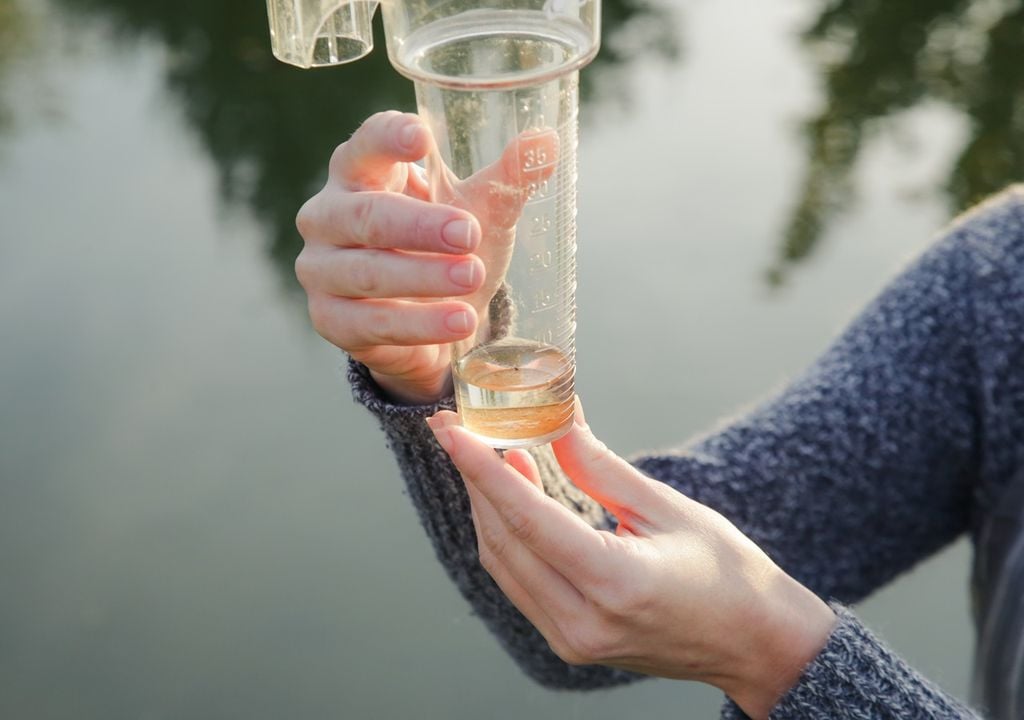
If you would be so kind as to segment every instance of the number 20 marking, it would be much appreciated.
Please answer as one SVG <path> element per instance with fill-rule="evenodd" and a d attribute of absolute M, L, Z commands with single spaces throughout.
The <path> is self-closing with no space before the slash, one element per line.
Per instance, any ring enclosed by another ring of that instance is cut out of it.
<path fill-rule="evenodd" d="M 532 273 L 539 273 L 551 267 L 553 258 L 551 251 L 545 251 L 540 253 L 536 253 L 530 256 L 529 261 L 529 271 Z"/>

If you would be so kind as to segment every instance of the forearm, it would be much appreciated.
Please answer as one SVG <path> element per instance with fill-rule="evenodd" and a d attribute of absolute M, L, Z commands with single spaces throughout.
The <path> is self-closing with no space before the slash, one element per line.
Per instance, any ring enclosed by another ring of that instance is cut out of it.
<path fill-rule="evenodd" d="M 1008 285 L 994 282 L 995 273 L 986 274 L 977 243 L 997 237 L 1004 261 L 997 274 L 1024 277 L 1024 233 L 1018 220 L 1020 200 L 977 214 L 958 226 L 897 278 L 806 372 L 775 398 L 680 452 L 642 458 L 637 462 L 643 470 L 726 515 L 792 575 L 824 597 L 850 602 L 861 598 L 963 533 L 969 524 L 975 490 L 996 461 L 1007 467 L 1007 447 L 1020 447 L 1021 416 L 993 407 L 990 389 L 1021 379 L 1021 367 L 990 368 L 994 359 L 1024 356 L 1024 313 Z M 1004 321 L 1002 332 L 985 328 L 988 315 L 1000 315 Z"/>
<path fill-rule="evenodd" d="M 960 220 L 940 243 L 896 280 L 813 367 L 777 398 L 680 454 L 643 458 L 640 466 L 730 517 L 783 567 L 822 596 L 856 600 L 960 534 L 968 525 L 978 499 L 992 498 L 1024 459 L 1024 192 L 1018 188 Z M 975 717 L 970 711 L 925 681 L 846 613 L 826 646 L 772 713 L 772 718 L 851 717 Z M 725 718 L 742 717 L 735 705 L 727 706 Z"/>

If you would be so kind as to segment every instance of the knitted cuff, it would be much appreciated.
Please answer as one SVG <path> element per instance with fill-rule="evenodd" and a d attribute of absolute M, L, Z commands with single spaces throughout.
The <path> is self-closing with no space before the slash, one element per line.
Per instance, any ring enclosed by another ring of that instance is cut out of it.
<path fill-rule="evenodd" d="M 446 396 L 433 403 L 414 405 L 406 405 L 393 402 L 385 397 L 382 390 L 372 378 L 367 367 L 349 357 L 347 361 L 347 378 L 351 386 L 353 397 L 357 403 L 361 404 L 382 421 L 395 421 L 401 424 L 411 422 L 422 424 L 424 420 L 442 409 L 455 410 L 454 395 Z"/>
<path fill-rule="evenodd" d="M 907 720 L 913 718 L 978 718 L 975 714 L 927 681 L 872 635 L 848 609 L 833 602 L 831 606 L 838 616 L 838 622 L 825 647 L 805 669 L 798 683 L 785 694 L 769 715 L 772 720 L 794 720 L 816 718 L 850 718 L 856 720 Z M 723 720 L 740 720 L 748 717 L 728 698 L 721 716 Z"/>

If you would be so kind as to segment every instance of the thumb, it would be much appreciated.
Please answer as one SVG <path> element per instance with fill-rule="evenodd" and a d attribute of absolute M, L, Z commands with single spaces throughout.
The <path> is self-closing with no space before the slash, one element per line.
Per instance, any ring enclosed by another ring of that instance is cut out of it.
<path fill-rule="evenodd" d="M 551 444 L 560 466 L 572 482 L 616 517 L 621 527 L 639 535 L 647 535 L 668 525 L 672 516 L 671 510 L 675 507 L 675 491 L 662 483 L 649 478 L 613 452 L 594 436 L 583 417 L 582 410 L 577 397 L 576 421 L 568 433 Z"/>
<path fill-rule="evenodd" d="M 505 230 L 511 229 L 517 222 L 527 201 L 555 171 L 559 157 L 559 136 L 553 129 L 525 131 L 510 141 L 499 159 L 475 173 L 452 190 L 478 218 L 483 225 Z"/>

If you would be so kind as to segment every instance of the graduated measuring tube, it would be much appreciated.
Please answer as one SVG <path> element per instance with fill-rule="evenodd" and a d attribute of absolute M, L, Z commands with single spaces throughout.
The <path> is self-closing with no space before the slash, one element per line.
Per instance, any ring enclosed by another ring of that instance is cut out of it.
<path fill-rule="evenodd" d="M 566 432 L 572 424 L 575 364 L 576 155 L 578 131 L 578 72 L 599 50 L 599 0 L 491 0 L 482 8 L 479 0 L 382 0 L 381 5 L 391 65 L 415 83 L 418 110 L 437 143 L 425 162 L 432 199 L 466 208 L 479 218 L 485 234 L 477 252 L 487 265 L 487 284 L 471 299 L 483 321 L 476 336 L 452 345 L 454 391 L 463 426 L 495 448 L 526 447 L 550 442 Z M 305 67 L 343 62 L 359 58 L 372 48 L 370 21 L 375 3 L 304 0 L 268 0 L 273 48 L 279 59 Z"/>

